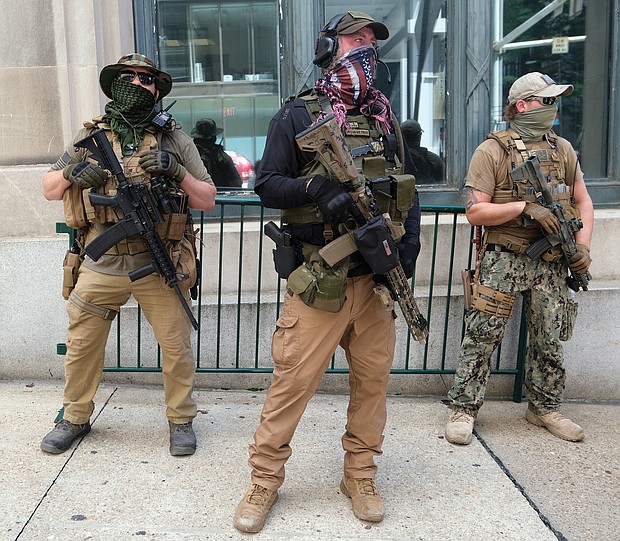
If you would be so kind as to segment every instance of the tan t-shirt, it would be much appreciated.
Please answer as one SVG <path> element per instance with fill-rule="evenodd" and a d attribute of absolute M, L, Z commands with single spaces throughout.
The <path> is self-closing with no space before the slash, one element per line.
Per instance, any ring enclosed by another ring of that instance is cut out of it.
<path fill-rule="evenodd" d="M 501 203 L 518 200 L 514 192 L 512 180 L 509 175 L 512 170 L 523 163 L 523 157 L 516 151 L 509 153 L 494 139 L 486 139 L 476 149 L 471 159 L 465 185 L 488 195 L 492 197 L 492 202 Z M 541 172 L 547 177 L 551 168 L 559 164 L 559 168 L 563 170 L 556 174 L 564 177 L 564 183 L 571 188 L 577 180 L 583 177 L 576 153 L 569 141 L 561 137 L 557 137 L 555 149 L 544 139 L 539 142 L 525 144 L 528 150 L 538 149 L 547 150 L 550 158 L 554 156 L 555 162 L 551 159 L 541 163 Z M 484 228 L 490 231 L 507 232 L 514 234 L 516 228 L 519 237 L 531 239 L 541 237 L 542 231 L 538 228 L 527 229 L 520 227 L 514 220 L 502 225 Z"/>
<path fill-rule="evenodd" d="M 185 167 L 190 174 L 199 180 L 213 184 L 212 180 L 205 167 L 192 139 L 181 130 L 163 131 L 157 140 L 161 139 L 161 149 L 170 153 Z M 125 275 L 132 271 L 148 265 L 152 260 L 149 252 L 133 255 L 102 255 L 98 262 L 86 257 L 83 263 L 85 267 L 105 274 L 118 275 Z M 74 144 L 92 133 L 93 128 L 81 128 L 74 138 L 71 145 L 67 147 L 66 151 L 56 163 L 51 166 L 50 170 L 60 170 L 70 163 L 77 163 L 85 160 L 89 153 L 86 149 L 76 148 Z M 99 229 L 106 229 L 113 224 L 96 224 Z"/>

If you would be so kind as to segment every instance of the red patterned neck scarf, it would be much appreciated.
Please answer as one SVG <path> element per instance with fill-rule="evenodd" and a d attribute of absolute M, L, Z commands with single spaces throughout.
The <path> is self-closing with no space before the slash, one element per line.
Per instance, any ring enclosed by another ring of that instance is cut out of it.
<path fill-rule="evenodd" d="M 391 118 L 391 108 L 387 97 L 372 86 L 377 57 L 376 49 L 371 46 L 364 46 L 351 50 L 338 60 L 332 69 L 326 73 L 324 78 L 318 80 L 315 84 L 315 91 L 328 96 L 338 124 L 342 129 L 346 124 L 346 105 L 358 107 L 363 115 L 373 117 L 378 129 L 384 133 L 392 133 Z M 319 121 L 327 114 L 321 113 Z"/>

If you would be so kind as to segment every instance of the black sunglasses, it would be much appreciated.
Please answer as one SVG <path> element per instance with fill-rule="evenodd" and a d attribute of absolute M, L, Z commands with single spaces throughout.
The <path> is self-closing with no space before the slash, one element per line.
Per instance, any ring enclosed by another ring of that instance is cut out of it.
<path fill-rule="evenodd" d="M 125 70 L 119 72 L 117 78 L 125 82 L 133 82 L 136 76 L 137 76 L 141 84 L 146 85 L 150 85 L 154 84 L 155 80 L 155 76 L 148 73 L 136 72 L 132 70 Z"/>
<path fill-rule="evenodd" d="M 542 97 L 530 96 L 532 97 L 525 98 L 524 101 L 538 101 L 544 105 L 551 105 L 555 104 L 558 99 L 557 97 Z"/>

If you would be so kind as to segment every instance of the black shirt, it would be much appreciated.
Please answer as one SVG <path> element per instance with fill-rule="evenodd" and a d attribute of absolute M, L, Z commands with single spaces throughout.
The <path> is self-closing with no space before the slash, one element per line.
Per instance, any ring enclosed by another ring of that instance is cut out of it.
<path fill-rule="evenodd" d="M 295 140 L 295 136 L 311 126 L 313 122 L 302 99 L 297 98 L 285 104 L 271 120 L 268 129 L 265 148 L 254 188 L 265 207 L 277 209 L 295 208 L 313 202 L 305 192 L 305 183 L 296 178 L 300 170 L 314 159 L 314 153 L 301 151 Z M 420 209 L 417 191 L 414 203 L 404 224 L 406 232 L 403 242 L 414 243 L 419 250 L 420 220 Z M 409 153 L 405 151 L 404 174 L 415 174 L 415 168 Z"/>

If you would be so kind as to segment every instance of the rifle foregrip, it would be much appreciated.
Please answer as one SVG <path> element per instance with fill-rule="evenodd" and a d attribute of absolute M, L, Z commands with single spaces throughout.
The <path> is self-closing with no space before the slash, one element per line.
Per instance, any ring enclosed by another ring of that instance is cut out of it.
<path fill-rule="evenodd" d="M 114 196 L 96 193 L 91 191 L 87 194 L 92 205 L 111 206 L 115 207 L 118 206 L 117 198 Z"/>
<path fill-rule="evenodd" d="M 128 273 L 129 278 L 133 282 L 156 272 L 158 272 L 154 264 L 151 263 Z"/>

